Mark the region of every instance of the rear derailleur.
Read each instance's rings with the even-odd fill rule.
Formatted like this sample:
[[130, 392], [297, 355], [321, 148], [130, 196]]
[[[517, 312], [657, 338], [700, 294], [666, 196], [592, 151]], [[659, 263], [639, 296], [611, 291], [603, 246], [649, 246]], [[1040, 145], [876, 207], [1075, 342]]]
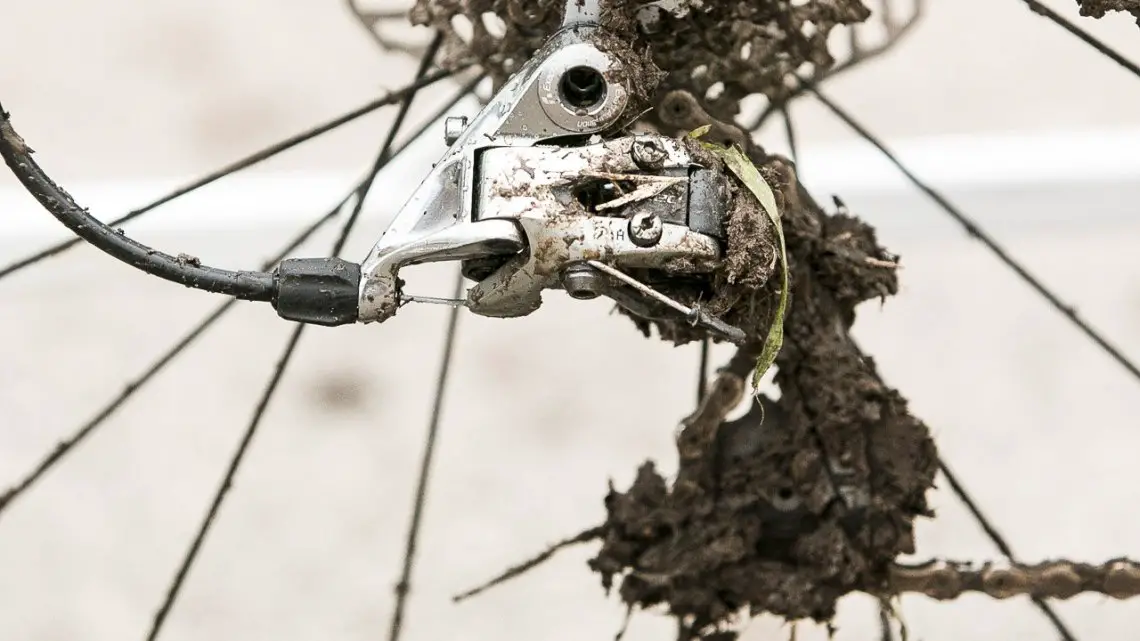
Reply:
[[[285, 260], [278, 269], [278, 293], [274, 305], [282, 318], [323, 325], [385, 321], [409, 302], [451, 302], [486, 317], [526, 316], [541, 306], [543, 289], [561, 289], [578, 300], [606, 296], [635, 316], [650, 319], [683, 318], [723, 340], [744, 344], [745, 333], [700, 310], [672, 299], [630, 273], [655, 274], [665, 279], [708, 276], [720, 263], [725, 249], [726, 177], [720, 170], [699, 165], [682, 141], [655, 134], [613, 135], [628, 123], [631, 84], [636, 81], [617, 57], [598, 46], [597, 4], [570, 1], [563, 26], [473, 119], [449, 117], [444, 128], [449, 148], [398, 213], [361, 265], [334, 258]], [[463, 299], [453, 302], [403, 293], [400, 270], [407, 265], [459, 260], [464, 276], [475, 282]]]

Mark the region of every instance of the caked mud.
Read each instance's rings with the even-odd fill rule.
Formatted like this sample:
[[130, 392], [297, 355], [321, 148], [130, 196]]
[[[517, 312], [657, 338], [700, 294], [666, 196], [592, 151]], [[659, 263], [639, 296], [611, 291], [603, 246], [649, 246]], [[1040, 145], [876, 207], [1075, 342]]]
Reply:
[[[791, 161], [765, 154], [734, 122], [742, 98], [760, 93], [777, 102], [788, 96], [783, 78], [806, 65], [824, 69], [834, 63], [825, 43], [833, 27], [866, 20], [870, 10], [859, 0], [745, 1], [680, 0], [675, 2], [610, 2], [603, 16], [606, 46], [638, 70], [637, 99], [651, 107], [637, 125], [677, 136], [704, 125], [713, 125], [704, 140], [744, 148], [775, 193], [787, 249], [790, 284], [784, 346], [776, 361], [779, 399], [759, 398], [743, 418], [729, 422], [724, 418], [749, 393], [751, 368], [774, 319], [781, 284], [777, 232], [753, 196], [735, 179], [726, 187], [726, 257], [711, 276], [684, 279], [658, 275], [652, 286], [744, 330], [752, 341], [715, 377], [703, 402], [677, 432], [678, 474], [671, 482], [646, 461], [630, 488], [611, 488], [605, 499], [607, 522], [571, 540], [599, 539], [602, 546], [589, 565], [632, 608], [668, 607], [693, 637], [731, 636], [731, 622], [741, 613], [771, 613], [793, 619], [829, 620], [840, 597], [856, 590], [886, 596], [892, 561], [914, 550], [913, 520], [931, 514], [925, 498], [937, 469], [937, 456], [928, 429], [908, 413], [905, 399], [879, 379], [873, 360], [862, 353], [849, 336], [858, 305], [896, 294], [898, 259], [878, 244], [873, 229], [838, 206], [826, 212], [801, 188]], [[518, 68], [560, 23], [562, 0], [419, 0], [412, 19], [445, 31], [453, 56], [477, 59], [500, 81]], [[685, 319], [633, 320], [643, 332], [679, 344], [706, 337]], [[452, 26], [458, 15], [471, 22], [474, 35], [463, 39]], [[503, 35], [491, 34], [483, 14], [494, 14], [506, 25]], [[712, 167], [721, 161], [705, 153], [701, 164]]]
[[[913, 520], [931, 513], [924, 498], [937, 470], [937, 455], [927, 427], [908, 413], [905, 400], [879, 379], [872, 359], [862, 354], [849, 335], [857, 304], [895, 294], [897, 258], [880, 248], [870, 227], [843, 213], [825, 213], [797, 184], [791, 164], [780, 158], [764, 158], [754, 151], [765, 178], [776, 188], [790, 263], [791, 305], [785, 323], [785, 345], [776, 361], [779, 400], [761, 397], [744, 417], [728, 423], [723, 419], [750, 390], [748, 381], [756, 350], [745, 349], [719, 374], [698, 410], [684, 421], [678, 436], [679, 473], [671, 484], [647, 461], [630, 488], [609, 491], [602, 547], [590, 566], [631, 605], [644, 608], [664, 604], [697, 636], [721, 635], [741, 611], [827, 621], [834, 613], [838, 598], [855, 590], [887, 596], [890, 565], [898, 555], [914, 552]], [[730, 240], [729, 265], [770, 253], [770, 237], [760, 226]], [[756, 290], [735, 286], [732, 296], [755, 301], [775, 299], [770, 278]], [[764, 321], [753, 328], [758, 347], [766, 332]], [[662, 332], [667, 337], [685, 331], [680, 327]]]

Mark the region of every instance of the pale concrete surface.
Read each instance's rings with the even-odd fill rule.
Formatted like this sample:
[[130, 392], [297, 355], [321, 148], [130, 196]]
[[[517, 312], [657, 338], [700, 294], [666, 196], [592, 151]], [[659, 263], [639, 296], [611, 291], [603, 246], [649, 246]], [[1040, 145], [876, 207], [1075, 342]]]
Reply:
[[[669, 442], [675, 422], [691, 408], [696, 352], [637, 339], [626, 321], [607, 316], [607, 307], [551, 296], [538, 315], [513, 322], [464, 316], [405, 639], [611, 639], [623, 615], [583, 566], [590, 549], [570, 551], [542, 569], [477, 601], [454, 607], [448, 596], [600, 518], [606, 480], [627, 485], [636, 464], [648, 457], [673, 467]], [[851, 204], [872, 220], [930, 219], [922, 228], [883, 225], [883, 242], [905, 256], [904, 292], [885, 306], [867, 305], [858, 323], [859, 338], [936, 432], [942, 450], [1025, 558], [1138, 556], [1135, 384], [914, 194], [863, 198]], [[169, 623], [165, 639], [373, 639], [385, 634], [444, 320], [441, 309], [410, 307], [385, 326], [310, 330]], [[196, 174], [402, 83], [410, 65], [380, 60], [336, 2], [59, 1], [6, 12], [0, 78], [5, 103], [45, 164], [65, 180]], [[143, 633], [289, 330], [267, 309], [244, 305], [0, 520], [0, 640], [136, 639]], [[836, 86], [834, 94], [886, 135], [1136, 126], [1140, 86], [1010, 0], [938, 2], [908, 48]], [[16, 478], [218, 301], [150, 279], [84, 249], [0, 284], [0, 484]], [[1133, 206], [1140, 193], [1128, 182], [1075, 202], [1064, 193], [992, 189], [952, 194], [1128, 352], [1140, 353], [1137, 222], [1049, 224], [1019, 230], [1001, 222], [1010, 207], [1026, 208], [1051, 221]], [[972, 598], [948, 606], [914, 598], [903, 604], [914, 639], [1053, 638], [1029, 604]], [[161, 248], [193, 247], [218, 264], [248, 265], [273, 251], [290, 230], [229, 228], [224, 232], [146, 237]], [[996, 558], [996, 553], [951, 497], [934, 495], [941, 517], [920, 529], [920, 557]], [[273, 168], [348, 168], [350, 178], [373, 152], [383, 116], [273, 164]], [[1086, 639], [1139, 639], [1140, 607], [1085, 596], [1058, 608]], [[844, 602], [839, 639], [874, 639], [876, 622], [863, 600]], [[815, 108], [803, 107], [801, 128], [810, 143], [846, 136]], [[630, 640], [669, 638], [670, 625], [658, 616], [641, 615], [629, 629]], [[1097, 30], [1136, 53], [1135, 28], [1123, 18]], [[418, 291], [447, 292], [451, 276], [431, 268], [415, 281]], [[0, 264], [41, 243], [2, 240]], [[786, 638], [775, 622], [759, 621], [750, 639]], [[354, 256], [382, 224], [373, 218], [360, 230]], [[982, 6], [995, 6], [994, 23], [969, 20]], [[325, 251], [328, 233], [308, 249]]]

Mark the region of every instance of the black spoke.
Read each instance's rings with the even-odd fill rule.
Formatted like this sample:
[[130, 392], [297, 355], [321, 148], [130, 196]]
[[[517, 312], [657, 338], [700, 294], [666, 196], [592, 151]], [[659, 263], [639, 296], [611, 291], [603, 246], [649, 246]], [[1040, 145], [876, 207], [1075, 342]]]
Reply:
[[[160, 372], [196, 341], [234, 306], [238, 299], [231, 298], [213, 311], [153, 363], [139, 376], [127, 383], [124, 390], [72, 435], [57, 444], [47, 456], [27, 475], [0, 496], [0, 515], [17, 498], [31, 487], [68, 454]], [[288, 256], [324, 225], [333, 219], [343, 206], [343, 202], [305, 229], [275, 256], [264, 264], [263, 269], [268, 269]]]
[[[229, 175], [259, 163], [307, 141], [336, 129], [380, 108], [397, 102], [425, 87], [450, 76], [454, 73], [442, 70], [425, 75], [406, 87], [387, 94], [325, 123], [312, 128], [219, 169], [163, 196], [108, 223], [110, 227], [120, 226], [182, 196], [186, 195]], [[62, 252], [85, 241], [77, 236], [16, 261], [0, 269], [0, 279]]]
[[1023, 0], [1030, 10], [1045, 17], [1092, 47], [1101, 54], [1112, 60], [1140, 79], [1140, 67], [1135, 64], [1113, 49], [1076, 25], [1037, 0]]
[[[939, 467], [950, 484], [952, 491], [971, 513], [976, 521], [1003, 555], [1012, 562], [1017, 562], [1012, 549], [950, 470], [943, 458], [939, 456]], [[863, 137], [873, 144], [913, 181], [928, 193], [933, 193], [921, 183], [891, 155], [881, 143], [836, 106], [825, 98], [813, 87], [808, 84], [807, 89], [813, 93]], [[1033, 597], [1033, 603], [1050, 622], [1064, 641], [1076, 641], [1076, 638], [1049, 603], [1039, 597]], [[893, 637], [886, 603], [880, 603], [880, 611], [881, 633], [884, 640], [888, 641]], [[785, 106], [783, 113], [787, 138], [794, 151], [796, 135], [794, 124]]]
[[400, 20], [406, 22], [408, 18], [408, 9], [370, 9], [360, 6], [362, 3], [355, 0], [346, 0], [347, 9], [354, 15], [361, 26], [383, 51], [395, 50], [412, 55], [422, 53], [422, 48], [407, 44], [401, 44], [386, 40], [380, 33], [378, 27], [381, 22], [393, 20]]
[[[799, 158], [798, 151], [797, 137], [793, 120], [791, 116], [791, 106], [790, 102], [785, 102], [780, 109], [784, 124], [786, 141], [789, 147], [790, 156], [793, 163], [798, 163]], [[800, 168], [797, 166], [797, 174]]]
[[[980, 509], [976, 503], [941, 457], [939, 461], [940, 471], [947, 480], [952, 491], [969, 511], [999, 552], [1011, 562], [1017, 563], [1018, 559], [1005, 538], [997, 529], [992, 522]], [[1032, 600], [1034, 604], [1051, 623], [1064, 641], [1076, 641], [1076, 637], [1062, 620], [1050, 604], [1040, 597], [1033, 596]]]
[[[435, 392], [419, 473], [414, 502], [407, 535], [401, 577], [395, 588], [396, 598], [390, 624], [389, 641], [398, 641], [400, 635], [413, 572], [419, 533], [427, 496], [427, 491], [442, 414], [444, 395], [453, 355], [456, 332], [460, 307], [451, 307], [449, 314], [440, 367]], [[453, 298], [461, 298], [463, 291], [463, 276], [459, 274], [457, 280]]]
[[[121, 407], [137, 394], [175, 359], [184, 352], [233, 307], [237, 299], [231, 299], [217, 308], [171, 347], [141, 374], [126, 384], [123, 391], [70, 436], [60, 442], [24, 477], [0, 496], [0, 515], [10, 506], [13, 501], [28, 490], [103, 424]], [[277, 262], [288, 256], [322, 226], [336, 216], [355, 195], [362, 181], [333, 208], [297, 237], [276, 256], [263, 264], [261, 270], [271, 269]], [[470, 95], [483, 76], [478, 76], [466, 84], [445, 104], [430, 117], [391, 154], [393, 158], [397, 156], [464, 98]]]
[[[166, 592], [163, 602], [157, 611], [147, 637], [147, 641], [153, 641], [157, 638], [170, 611], [212, 525], [232, 485], [233, 480], [259, 427], [265, 411], [270, 403], [304, 333], [306, 325], [298, 324], [294, 329], [260, 398], [251, 420], [229, 462], [225, 476], [215, 492], [210, 506], [199, 526], [198, 530]], [[393, 158], [392, 147], [394, 139], [417, 92], [412, 90], [403, 95], [398, 113], [370, 172], [355, 192], [356, 199], [350, 214], [333, 246], [331, 255], [336, 256], [340, 253], [353, 229], [377, 174]], [[442, 36], [438, 34], [426, 52], [417, 71], [417, 79], [424, 78], [442, 41]]]
[[[399, 110], [389, 130], [370, 172], [357, 190], [357, 200], [341, 235], [333, 247], [332, 255], [337, 256], [342, 250], [360, 214], [377, 175], [393, 156], [393, 142], [407, 115], [416, 91], [412, 91], [405, 96], [400, 105]], [[437, 32], [423, 55], [417, 74], [417, 78], [427, 77], [429, 69], [443, 41], [443, 34]], [[453, 75], [461, 70], [457, 70], [445, 73]]]
[[168, 586], [164, 600], [156, 613], [151, 627], [147, 635], [147, 641], [154, 641], [158, 636], [191, 567], [196, 559], [205, 538], [216, 517], [221, 505], [231, 486], [236, 473], [255, 434], [266, 409], [273, 396], [306, 326], [297, 323], [275, 368], [272, 376], [259, 401], [253, 417], [229, 463], [223, 480], [215, 494], [208, 510], [174, 578]]
[[1073, 323], [1081, 332], [1130, 373], [1140, 383], [1140, 368], [1098, 331], [1081, 319], [1074, 308], [1063, 301], [1032, 274], [974, 222], [938, 192], [920, 179], [912, 172], [876, 137], [856, 121], [843, 109], [826, 97], [815, 87], [809, 84], [805, 88], [856, 133], [879, 150], [907, 179], [939, 205], [941, 209], [959, 223], [969, 235], [983, 244], [1002, 262], [1013, 271], [1032, 289], [1044, 298], [1050, 305]]
[[[924, 9], [923, 0], [915, 0], [914, 9], [909, 18], [900, 22], [892, 19], [892, 3], [888, 1], [883, 3], [880, 12], [889, 37], [875, 46], [866, 47], [859, 42], [859, 25], [849, 25], [849, 57], [831, 68], [818, 70], [811, 80], [817, 85], [875, 59], [892, 50], [903, 38], [908, 36], [920, 22]], [[805, 89], [802, 85], [794, 88], [778, 100], [770, 100], [763, 110], [750, 122], [742, 125], [751, 132], [757, 131], [774, 115], [803, 94]]]
[[697, 399], [698, 403], [704, 400], [708, 383], [708, 369], [710, 346], [710, 341], [708, 337], [701, 338], [698, 368]]
[[895, 641], [895, 636], [891, 624], [891, 613], [888, 605], [884, 602], [880, 602], [879, 607], [879, 614], [880, 636], [881, 641]]

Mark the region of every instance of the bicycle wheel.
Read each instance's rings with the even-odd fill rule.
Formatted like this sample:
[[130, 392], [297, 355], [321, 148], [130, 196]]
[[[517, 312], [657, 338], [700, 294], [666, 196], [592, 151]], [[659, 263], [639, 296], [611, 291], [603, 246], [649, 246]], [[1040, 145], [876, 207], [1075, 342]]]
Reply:
[[[427, 418], [435, 433], [442, 413], [436, 362], [424, 353], [424, 332], [443, 331], [447, 338], [443, 371], [448, 373], [457, 316], [429, 305], [409, 306], [379, 328], [313, 329], [297, 351], [300, 331], [251, 306], [226, 307], [232, 319], [199, 337], [214, 349], [166, 350], [219, 301], [125, 269], [93, 252], [25, 262], [30, 249], [22, 242], [7, 251], [1, 286], [16, 290], [4, 316], [12, 340], [3, 406], [13, 445], [5, 454], [5, 477], [16, 490], [0, 511], [5, 597], [0, 626], [19, 638], [62, 636], [120, 637], [150, 629], [150, 637], [342, 635], [366, 637], [400, 625], [390, 589], [401, 554], [408, 569], [418, 542], [405, 540], [405, 512], [425, 521], [406, 637], [605, 634], [620, 627], [623, 606], [599, 594], [596, 577], [581, 569], [590, 551], [570, 552], [539, 577], [505, 586], [470, 605], [451, 607], [449, 596], [548, 542], [602, 520], [602, 476], [626, 489], [640, 460], [672, 461], [677, 455], [667, 429], [690, 410], [691, 359], [650, 341], [632, 341], [622, 322], [598, 323], [603, 304], [551, 299], [527, 322], [464, 318], [465, 341], [450, 372], [449, 428], [435, 463], [431, 500], [423, 513], [419, 435], [405, 423]], [[837, 191], [906, 257], [908, 291], [876, 318], [860, 307], [860, 339], [936, 431], [942, 452], [1030, 559], [1067, 555], [1098, 561], [1128, 552], [1134, 520], [1110, 515], [1102, 503], [1127, 502], [1128, 449], [1112, 446], [1126, 417], [1127, 386], [1104, 375], [1095, 350], [1060, 343], [1033, 301], [1013, 280], [989, 280], [969, 252], [943, 240], [937, 246], [876, 211], [903, 212], [917, 203], [851, 178], [845, 184], [812, 158], [813, 114], [795, 102], [807, 186]], [[284, 245], [294, 237], [275, 207], [308, 208], [328, 197], [314, 219], [340, 198], [332, 181], [297, 178], [246, 182], [255, 199], [233, 190], [234, 214], [273, 221], [251, 230], [222, 216], [190, 226], [208, 199], [171, 205], [164, 229], [153, 214], [126, 227], [127, 235], [188, 253], [170, 266], [249, 265], [249, 246]], [[323, 235], [346, 255], [362, 255], [391, 212], [444, 147], [436, 110], [472, 89], [470, 70], [444, 86], [425, 86], [409, 110], [398, 93], [389, 102], [402, 131], [435, 125], [376, 179], [371, 213], [350, 196], [338, 208], [342, 220], [359, 220], [359, 247], [339, 242], [328, 215]], [[1087, 291], [1091, 273], [1126, 271], [1133, 264], [1121, 246], [1128, 227], [1117, 227], [1111, 240], [1086, 229], [1061, 241], [1021, 237], [1011, 249], [1053, 288], [1082, 294], [1081, 308], [1099, 321], [1114, 312], [1119, 290]], [[946, 606], [908, 597], [902, 606], [912, 635], [1044, 633], [1053, 628], [1029, 608], [967, 598]], [[939, 519], [918, 522], [919, 557], [1000, 558], [954, 501], [933, 492]], [[1099, 607], [1084, 597], [1059, 606], [1069, 635], [1119, 633], [1137, 614], [1131, 603]], [[1033, 355], [1038, 380], [1011, 387], [970, 380], [977, 365], [960, 357], [964, 346], [979, 354]], [[1017, 205], [1048, 212], [1062, 196], [1025, 181], [1003, 192], [991, 180], [988, 189], [961, 189], [969, 211]], [[19, 95], [5, 95], [16, 125], [52, 168], [60, 150], [84, 142], [46, 138], [64, 127], [28, 124]], [[878, 627], [875, 599], [847, 598], [836, 622], [841, 636], [864, 636]], [[977, 414], [944, 393], [951, 386], [1012, 426], [986, 450], [976, 447]], [[899, 79], [898, 54], [835, 83], [838, 96]], [[1085, 508], [1064, 492], [1085, 478], [1084, 466], [1059, 463], [1094, 457], [1107, 480]], [[452, 296], [454, 271], [431, 265], [410, 276], [407, 290]], [[330, 144], [314, 164], [380, 140], [391, 156], [392, 134], [379, 131]], [[932, 39], [952, 19], [972, 20], [982, 8], [930, 8], [925, 29]], [[661, 617], [637, 617], [626, 638], [673, 635], [672, 623]], [[380, 42], [424, 56], [420, 75], [434, 80], [427, 37], [394, 43], [386, 35]], [[1119, 316], [1103, 325], [1127, 349], [1137, 345], [1135, 328]], [[1029, 433], [1045, 441], [1020, 464], [1009, 454]], [[83, 448], [44, 460], [54, 442], [78, 435]], [[1032, 486], [994, 483], [994, 466], [1036, 481]], [[85, 189], [69, 182], [66, 168], [49, 172], [86, 205]], [[925, 325], [948, 332], [933, 348], [927, 335], [901, 340]], [[233, 413], [243, 401], [255, 415], [245, 432]], [[102, 109], [115, 114], [135, 102], [133, 95]], [[306, 27], [325, 8], [289, 18]], [[1011, 0], [1008, 20], [1025, 21], [1023, 8]], [[236, 478], [240, 482], [222, 507], [217, 497]], [[767, 147], [783, 124], [757, 134]], [[772, 633], [763, 619], [745, 638]], [[732, 350], [716, 345], [709, 360], [726, 359]], [[1008, 377], [1024, 380], [1025, 366], [1009, 365]], [[1001, 332], [991, 310], [1007, 304]], [[1091, 533], [1071, 521], [1109, 524]], [[516, 5], [493, 6], [507, 22]], [[312, 67], [311, 79], [326, 76], [324, 61]], [[109, 156], [129, 176], [138, 167]], [[73, 285], [79, 273], [94, 282], [80, 290]], [[1123, 81], [1105, 90], [1131, 96]], [[71, 319], [76, 308], [85, 316], [81, 331]], [[1030, 508], [1060, 502], [1055, 513]], [[1044, 39], [1052, 26], [1032, 23]], [[1083, 68], [1072, 82], [1092, 82]], [[1049, 389], [1049, 406], [1033, 397]], [[275, 343], [288, 338], [285, 358]]]

